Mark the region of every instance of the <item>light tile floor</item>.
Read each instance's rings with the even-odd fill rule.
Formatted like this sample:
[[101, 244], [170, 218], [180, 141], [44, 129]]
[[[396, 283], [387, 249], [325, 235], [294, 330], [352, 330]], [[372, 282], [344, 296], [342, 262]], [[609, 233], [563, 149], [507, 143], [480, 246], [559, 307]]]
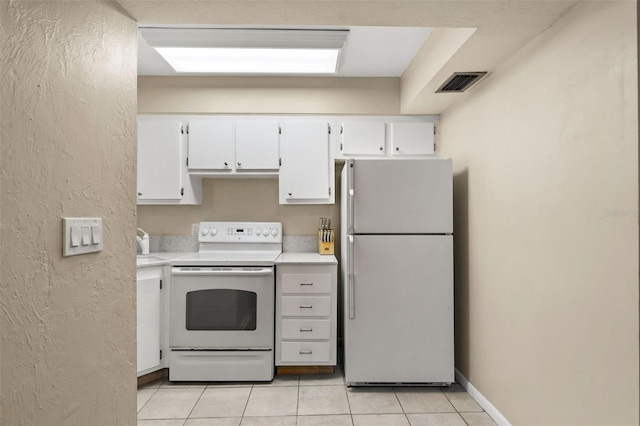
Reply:
[[448, 387], [346, 387], [339, 366], [333, 375], [303, 375], [277, 376], [272, 383], [194, 383], [159, 381], [138, 388], [138, 425], [143, 426], [365, 426], [457, 426], [496, 425], [493, 421], [459, 384]]

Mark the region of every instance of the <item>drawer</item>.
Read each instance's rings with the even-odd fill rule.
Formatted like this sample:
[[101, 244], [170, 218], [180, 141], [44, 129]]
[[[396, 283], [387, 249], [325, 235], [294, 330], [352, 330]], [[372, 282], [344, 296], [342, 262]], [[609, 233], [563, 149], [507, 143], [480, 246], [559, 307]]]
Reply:
[[324, 293], [328, 294], [331, 293], [331, 274], [282, 274], [282, 293], [300, 293], [304, 294], [311, 293]]
[[319, 339], [329, 339], [330, 337], [331, 320], [329, 319], [316, 320], [298, 319], [283, 319], [281, 325], [282, 334], [281, 335], [282, 339]]
[[331, 344], [328, 342], [281, 342], [281, 362], [296, 362], [303, 363], [307, 365], [311, 365], [318, 362], [329, 362], [331, 359]]
[[302, 296], [282, 296], [282, 309], [281, 316], [326, 317], [330, 316], [331, 312], [331, 299], [328, 295], [327, 297], [313, 296], [306, 297]]

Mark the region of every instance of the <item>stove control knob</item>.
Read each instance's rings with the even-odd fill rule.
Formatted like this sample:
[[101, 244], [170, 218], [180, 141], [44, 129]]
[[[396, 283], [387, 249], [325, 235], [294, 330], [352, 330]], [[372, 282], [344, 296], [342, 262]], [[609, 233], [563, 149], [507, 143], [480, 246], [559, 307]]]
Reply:
[[209, 231], [205, 228], [204, 228], [201, 230], [201, 234], [204, 236], [208, 235]]
[[209, 228], [209, 232], [211, 236], [213, 236], [217, 235], [218, 232], [216, 228]]
[[274, 228], [274, 229], [271, 230], [271, 235], [275, 236], [274, 237], [278, 235], [278, 230]]
[[263, 232], [261, 228], [257, 228], [256, 233], [257, 237], [258, 236], [262, 235], [262, 231]]

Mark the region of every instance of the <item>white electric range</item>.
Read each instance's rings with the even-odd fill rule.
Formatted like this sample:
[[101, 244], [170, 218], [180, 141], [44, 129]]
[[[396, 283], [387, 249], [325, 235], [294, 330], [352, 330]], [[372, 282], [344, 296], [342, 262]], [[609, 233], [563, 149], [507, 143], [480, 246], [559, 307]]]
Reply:
[[275, 282], [274, 265], [282, 250], [282, 224], [273, 222], [201, 222], [198, 231], [199, 251], [176, 259], [171, 264], [170, 317], [170, 365], [169, 380], [174, 381], [271, 381], [274, 375], [274, 304]]

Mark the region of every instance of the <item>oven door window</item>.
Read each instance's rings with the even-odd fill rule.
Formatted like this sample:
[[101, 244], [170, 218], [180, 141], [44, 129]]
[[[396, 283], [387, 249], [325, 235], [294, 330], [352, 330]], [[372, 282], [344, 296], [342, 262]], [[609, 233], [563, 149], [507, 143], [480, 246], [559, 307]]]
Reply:
[[209, 289], [187, 292], [186, 297], [186, 330], [244, 330], [248, 331], [256, 329], [257, 305], [257, 293], [248, 291], [225, 289]]

